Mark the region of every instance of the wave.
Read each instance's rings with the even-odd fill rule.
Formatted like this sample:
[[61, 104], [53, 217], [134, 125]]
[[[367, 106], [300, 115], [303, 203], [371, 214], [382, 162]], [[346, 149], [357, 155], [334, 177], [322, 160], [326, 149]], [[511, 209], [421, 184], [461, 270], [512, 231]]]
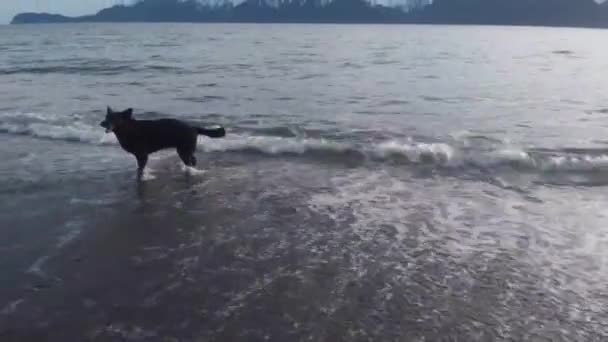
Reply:
[[10, 68], [0, 71], [1, 75], [30, 74], [53, 74], [57, 73], [62, 74], [73, 74], [88, 73], [100, 75], [112, 75], [126, 72], [133, 71], [131, 67], [127, 66], [101, 67], [81, 67], [59, 66], [48, 66], [44, 67], [26, 67]]
[[310, 139], [306, 138], [300, 139], [279, 137], [275, 136], [253, 136], [234, 135], [221, 139], [212, 139], [202, 138], [200, 144], [201, 149], [206, 152], [252, 152], [270, 155], [301, 155], [315, 153], [315, 152], [338, 156], [346, 152], [357, 152], [357, 150], [348, 144], [344, 144], [323, 139]]
[[430, 163], [446, 165], [455, 165], [459, 160], [456, 155], [458, 151], [449, 145], [444, 143], [421, 143], [393, 141], [387, 141], [373, 146], [370, 152], [373, 156], [383, 158], [405, 158], [406, 161], [414, 163]]
[[7, 68], [0, 71], [0, 75], [31, 74], [41, 75], [48, 74], [83, 74], [106, 75], [115, 75], [127, 73], [146, 72], [148, 71], [155, 72], [181, 73], [186, 72], [182, 69], [174, 66], [150, 64], [127, 63], [112, 61], [98, 60], [100, 61], [75, 63], [71, 65], [67, 64], [39, 66], [26, 66]]
[[[441, 169], [472, 168], [477, 170], [500, 169], [517, 170], [521, 172], [591, 172], [608, 169], [608, 149], [567, 148], [556, 150], [536, 148], [528, 149], [512, 148], [495, 144], [493, 149], [481, 149], [464, 144], [441, 142], [423, 142], [412, 139], [395, 140], [387, 139], [376, 142], [370, 142], [353, 136], [350, 140], [340, 136], [332, 139], [330, 134], [325, 138], [300, 136], [292, 128], [270, 127], [266, 129], [250, 130], [237, 128], [224, 139], [211, 139], [204, 137], [199, 138], [199, 147], [201, 151], [209, 153], [219, 153], [226, 152], [275, 156], [300, 156], [320, 162], [331, 162], [355, 164], [376, 163], [387, 163], [395, 165], [419, 165]], [[112, 145], [118, 143], [113, 134], [106, 134], [100, 127], [80, 121], [73, 121], [67, 124], [36, 113], [24, 114], [0, 114], [0, 133], [29, 136], [40, 139], [57, 140], [97, 145]]]
[[577, 154], [555, 151], [551, 155], [513, 148], [503, 148], [487, 151], [463, 148], [441, 142], [423, 142], [390, 140], [377, 143], [352, 143], [340, 142], [324, 139], [274, 137], [264, 136], [237, 136], [233, 135], [222, 140], [204, 139], [200, 145], [204, 152], [230, 152], [255, 153], [269, 155], [295, 155], [316, 157], [337, 162], [380, 162], [398, 164], [424, 165], [448, 169], [470, 167], [483, 170], [505, 168], [531, 172], [590, 172], [608, 169], [608, 151], [604, 154], [599, 154], [595, 151], [580, 150]]
[[44, 139], [65, 141], [68, 142], [76, 142], [103, 145], [113, 144], [117, 143], [116, 139], [111, 135], [107, 134], [93, 126], [79, 122], [75, 122], [69, 125], [57, 123], [37, 122], [22, 123], [14, 122], [0, 122], [0, 133], [6, 133], [16, 135], [21, 135]]
[[299, 137], [306, 136], [308, 132], [299, 129], [295, 127], [283, 126], [278, 126], [256, 127], [245, 126], [237, 128], [237, 132], [254, 136], [266, 136], [273, 137], [294, 138]]

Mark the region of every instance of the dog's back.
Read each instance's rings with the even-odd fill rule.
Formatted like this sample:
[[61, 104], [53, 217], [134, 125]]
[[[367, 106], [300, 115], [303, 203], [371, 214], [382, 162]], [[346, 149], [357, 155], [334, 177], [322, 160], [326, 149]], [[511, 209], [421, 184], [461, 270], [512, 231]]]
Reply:
[[[174, 119], [142, 120], [137, 120], [133, 119], [124, 129], [117, 130], [116, 134], [123, 147], [128, 150], [125, 145], [133, 148], [138, 151], [149, 154], [167, 148], [174, 148], [185, 151], [190, 151], [194, 149], [196, 144], [198, 133], [197, 129], [181, 121]], [[123, 146], [123, 139], [125, 144]]]

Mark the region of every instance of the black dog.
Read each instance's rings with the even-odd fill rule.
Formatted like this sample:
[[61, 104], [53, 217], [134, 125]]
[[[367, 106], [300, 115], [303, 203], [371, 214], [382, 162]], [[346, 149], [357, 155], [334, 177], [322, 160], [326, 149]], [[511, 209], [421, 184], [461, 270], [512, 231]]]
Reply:
[[201, 128], [191, 126], [184, 122], [174, 119], [144, 120], [137, 120], [133, 118], [133, 110], [130, 108], [122, 112], [114, 112], [108, 106], [105, 120], [99, 124], [106, 129], [106, 133], [114, 132], [122, 148], [136, 157], [138, 165], [138, 176], [141, 177], [149, 155], [162, 149], [175, 148], [180, 158], [186, 166], [196, 166], [196, 160], [194, 153], [196, 149], [198, 135], [202, 134], [212, 138], [225, 137], [225, 129], [219, 125], [212, 128]]

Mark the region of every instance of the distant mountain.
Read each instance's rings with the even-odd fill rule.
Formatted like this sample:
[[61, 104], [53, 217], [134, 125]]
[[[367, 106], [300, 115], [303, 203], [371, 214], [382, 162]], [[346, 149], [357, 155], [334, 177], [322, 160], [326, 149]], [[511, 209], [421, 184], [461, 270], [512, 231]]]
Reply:
[[404, 12], [400, 9], [381, 6], [373, 6], [364, 0], [336, 0], [329, 2], [318, 0], [278, 0], [274, 3], [261, 0], [248, 0], [236, 5], [231, 2], [218, 3], [211, 5], [195, 0], [142, 0], [131, 6], [115, 6], [104, 9], [93, 15], [78, 17], [66, 17], [58, 15], [29, 13], [19, 14], [12, 20], [12, 24], [42, 23], [91, 22], [330, 22], [335, 23], [350, 22], [354, 23], [377, 22], [395, 22], [404, 19]]
[[416, 21], [434, 23], [465, 24], [531, 25], [562, 26], [608, 27], [608, 7], [603, 4], [599, 4], [593, 0], [435, 0], [432, 4], [412, 14]]
[[74, 19], [64, 16], [55, 14], [39, 13], [22, 13], [17, 15], [12, 19], [11, 24], [19, 24], [42, 23], [64, 23], [72, 21]]
[[248, 0], [236, 5], [228, 0], [204, 0], [141, 0], [130, 6], [115, 6], [104, 9], [93, 15], [78, 17], [71, 17], [42, 13], [25, 13], [17, 15], [11, 23], [16, 24], [87, 22], [284, 22], [329, 23], [420, 23], [439, 24], [524, 25], [567, 26], [582, 27], [608, 27], [608, 3], [599, 4], [593, 0], [434, 0], [430, 5], [428, 0], [409, 0], [410, 11], [406, 12], [402, 8], [374, 5], [366, 0]]

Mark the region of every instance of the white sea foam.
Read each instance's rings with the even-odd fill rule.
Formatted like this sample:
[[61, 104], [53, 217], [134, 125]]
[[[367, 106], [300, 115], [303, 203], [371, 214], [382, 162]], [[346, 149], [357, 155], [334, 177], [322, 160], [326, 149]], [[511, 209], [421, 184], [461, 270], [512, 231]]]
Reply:
[[282, 137], [232, 135], [222, 139], [212, 139], [204, 138], [200, 139], [200, 145], [203, 150], [207, 152], [244, 151], [255, 151], [272, 155], [283, 154], [301, 154], [315, 150], [326, 151], [343, 151], [348, 150], [349, 145], [339, 143], [321, 139], [308, 139], [286, 138]]
[[[477, 259], [482, 256], [492, 263], [494, 259], [505, 260], [504, 253], [548, 279], [557, 279], [558, 283], [543, 284], [557, 295], [566, 289], [582, 294], [600, 287], [606, 280], [608, 233], [605, 227], [605, 216], [602, 212], [603, 195], [599, 194], [592, 200], [584, 200], [589, 194], [580, 193], [564, 196], [568, 189], [544, 189], [543, 201], [531, 202], [514, 192], [495, 195], [491, 184], [462, 181], [440, 182], [433, 179], [399, 179], [383, 171], [360, 171], [334, 177], [331, 191], [312, 194], [308, 207], [315, 212], [329, 217], [340, 226], [348, 226], [357, 238], [348, 240], [351, 245], [346, 247], [365, 253], [366, 249], [362, 244], [381, 245], [383, 250], [393, 257], [385, 259], [412, 266], [420, 262], [433, 262], [434, 258], [449, 258], [458, 263], [485, 262]], [[519, 276], [519, 269], [510, 269], [515, 275]], [[417, 260], [422, 254], [424, 261]]]
[[42, 270], [42, 266], [47, 262], [50, 257], [50, 256], [46, 255], [41, 257], [40, 257], [34, 261], [34, 263], [28, 268], [26, 272], [29, 273], [41, 276], [46, 276], [45, 272]]
[[76, 228], [72, 228], [67, 232], [59, 237], [57, 242], [56, 244], [57, 248], [62, 248], [66, 246], [76, 239], [82, 232], [81, 229]]
[[26, 135], [44, 139], [59, 140], [97, 144], [103, 145], [117, 143], [113, 135], [106, 135], [103, 131], [82, 123], [77, 122], [65, 125], [33, 122], [34, 123], [12, 123], [0, 122], [0, 132], [22, 135]]
[[4, 315], [8, 315], [13, 313], [17, 310], [18, 306], [24, 302], [25, 300], [22, 298], [21, 298], [8, 303], [1, 311], [0, 309], [0, 314]]
[[456, 151], [454, 148], [447, 144], [443, 143], [420, 143], [410, 142], [404, 143], [396, 141], [388, 141], [372, 146], [371, 151], [375, 156], [384, 157], [389, 157], [392, 155], [400, 155], [407, 158], [408, 161], [416, 163], [423, 162], [435, 162], [443, 164], [453, 163], [455, 161]]

